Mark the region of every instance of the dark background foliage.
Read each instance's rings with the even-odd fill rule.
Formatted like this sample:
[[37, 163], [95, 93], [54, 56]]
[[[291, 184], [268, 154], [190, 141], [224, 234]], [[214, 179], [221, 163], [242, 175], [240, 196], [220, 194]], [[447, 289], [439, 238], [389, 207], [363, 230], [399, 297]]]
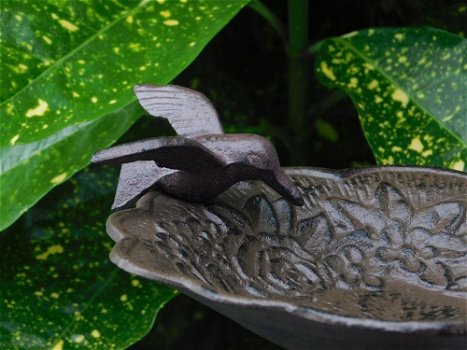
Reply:
[[[286, 144], [289, 133], [286, 126], [287, 104], [287, 57], [281, 40], [274, 30], [256, 13], [247, 7], [226, 26], [204, 50], [191, 66], [176, 79], [175, 84], [192, 87], [206, 94], [215, 103], [227, 132], [249, 132], [261, 134], [271, 138], [275, 144], [283, 165], [290, 165], [290, 154]], [[369, 27], [379, 27], [432, 25], [458, 33], [466, 29], [461, 19], [452, 16], [450, 9], [459, 2], [448, 0], [358, 0], [352, 1], [338, 0], [310, 1], [310, 41], [315, 43], [322, 39]], [[309, 142], [305, 164], [316, 167], [324, 167], [336, 169], [376, 164], [362, 131], [356, 113], [349, 98], [339, 93], [329, 91], [315, 80], [310, 69], [309, 122], [307, 133]], [[179, 296], [171, 301], [159, 314], [151, 332], [130, 349], [277, 349], [278, 347], [253, 334], [226, 318], [184, 296]], [[124, 137], [124, 141], [173, 133], [168, 123], [145, 116]], [[287, 2], [280, 0], [267, 0], [266, 4], [286, 23], [287, 19]], [[313, 56], [303, 57], [312, 64]]]

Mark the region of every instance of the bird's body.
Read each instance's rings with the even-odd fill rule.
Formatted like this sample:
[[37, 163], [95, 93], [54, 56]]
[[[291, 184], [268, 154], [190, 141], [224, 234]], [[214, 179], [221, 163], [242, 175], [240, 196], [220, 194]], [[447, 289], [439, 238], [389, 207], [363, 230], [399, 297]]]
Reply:
[[[223, 134], [215, 110], [204, 96], [191, 90], [172, 86], [158, 87], [145, 85], [135, 88], [136, 94], [144, 108], [151, 114], [157, 116], [163, 112], [170, 115], [167, 117], [178, 133], [177, 126], [186, 137], [180, 136], [154, 138], [116, 146], [96, 153], [93, 158], [94, 163], [122, 164], [122, 168], [113, 209], [120, 209], [129, 206], [146, 192], [152, 189], [159, 189], [175, 197], [193, 202], [202, 202], [214, 197], [221, 193], [237, 182], [245, 180], [262, 180], [287, 199], [297, 205], [302, 205], [303, 201], [298, 190], [281, 168], [275, 149], [270, 141], [260, 135], [234, 134]], [[199, 134], [195, 118], [188, 127], [189, 115], [202, 116], [202, 126], [204, 134]], [[181, 101], [178, 109], [174, 99]], [[187, 100], [193, 104], [190, 109]], [[183, 99], [179, 95], [189, 95]]]

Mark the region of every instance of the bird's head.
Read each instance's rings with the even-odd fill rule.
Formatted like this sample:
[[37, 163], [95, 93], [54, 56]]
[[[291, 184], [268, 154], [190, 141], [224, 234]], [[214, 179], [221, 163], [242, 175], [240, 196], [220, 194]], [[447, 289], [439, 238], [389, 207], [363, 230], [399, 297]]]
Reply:
[[225, 134], [221, 135], [206, 135], [195, 138], [200, 143], [214, 153], [226, 166], [228, 170], [226, 175], [238, 180], [261, 180], [271, 187], [282, 196], [286, 198], [296, 205], [303, 205], [303, 199], [297, 188], [280, 166], [279, 160], [275, 149], [272, 143], [264, 137], [258, 135], [248, 134]]

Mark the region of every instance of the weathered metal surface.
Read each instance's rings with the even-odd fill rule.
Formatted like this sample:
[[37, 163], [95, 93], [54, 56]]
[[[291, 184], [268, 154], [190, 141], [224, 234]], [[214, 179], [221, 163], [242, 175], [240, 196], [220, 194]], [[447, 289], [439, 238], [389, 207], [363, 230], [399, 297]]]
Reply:
[[216, 111], [210, 102], [204, 95], [192, 90], [172, 85], [159, 87], [148, 85], [135, 86], [135, 92], [142, 106], [152, 115], [167, 118], [177, 133], [184, 136], [162, 137], [120, 145], [99, 152], [94, 155], [92, 161], [99, 164], [123, 164], [113, 208], [120, 209], [128, 207], [150, 189], [157, 189], [177, 198], [193, 202], [202, 202], [212, 199], [237, 182], [247, 180], [262, 180], [287, 199], [296, 205], [303, 205], [303, 201], [297, 189], [280, 167], [279, 161], [274, 146], [265, 138], [257, 135], [239, 134], [224, 135]]
[[214, 106], [209, 99], [200, 92], [183, 87], [174, 85], [156, 86], [145, 84], [135, 86], [134, 91], [142, 107], [152, 116], [166, 118], [178, 135], [190, 138], [203, 135], [212, 134], [223, 134], [223, 129]]
[[158, 192], [147, 193], [138, 203], [137, 208], [111, 214], [107, 224], [108, 233], [117, 243], [111, 254], [111, 260], [125, 270], [175, 287], [276, 343], [291, 349], [464, 349], [467, 340], [466, 311], [467, 283], [467, 231], [466, 212], [467, 174], [426, 168], [404, 167], [376, 167], [351, 171], [337, 172], [304, 168], [287, 169], [287, 173], [297, 185], [306, 205], [296, 208], [260, 182], [252, 181], [238, 183], [208, 203], [194, 204], [175, 199]]
[[224, 135], [215, 109], [206, 97], [191, 90], [175, 86], [158, 87], [144, 85], [134, 88], [141, 105], [152, 115], [166, 117], [180, 136], [164, 137], [121, 145], [96, 153], [93, 162], [123, 165], [113, 208], [128, 207], [144, 194], [135, 208], [111, 214], [107, 223], [107, 231], [117, 243], [111, 253], [111, 260], [125, 270], [175, 287], [276, 343], [291, 349], [463, 349], [467, 341], [466, 310], [467, 284], [467, 174], [437, 169], [408, 167], [379, 167], [339, 172], [307, 168], [281, 169], [274, 147], [267, 139], [256, 135]]

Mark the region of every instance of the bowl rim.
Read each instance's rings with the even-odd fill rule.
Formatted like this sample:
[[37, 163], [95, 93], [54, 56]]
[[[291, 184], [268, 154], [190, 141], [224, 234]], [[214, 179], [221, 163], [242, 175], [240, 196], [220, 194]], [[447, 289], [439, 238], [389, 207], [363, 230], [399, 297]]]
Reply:
[[[112, 215], [110, 215], [106, 224], [107, 233], [116, 243], [110, 253], [110, 260], [120, 268], [128, 272], [162, 283], [208, 300], [214, 303], [238, 307], [254, 309], [268, 309], [288, 313], [321, 324], [404, 334], [436, 334], [454, 336], [467, 336], [467, 319], [456, 321], [449, 320], [443, 321], [395, 321], [340, 315], [306, 306], [301, 306], [291, 302], [257, 297], [253, 296], [249, 297], [212, 289], [205, 286], [198, 280], [180, 275], [170, 274], [144, 269], [118, 253], [124, 241], [139, 245], [140, 241], [121, 232], [112, 224]], [[430, 167], [408, 166], [373, 166], [364, 168], [352, 169], [334, 170], [312, 167], [288, 167], [284, 169], [288, 175], [309, 176], [317, 176], [339, 180], [356, 175], [374, 173], [375, 171], [422, 172], [429, 174], [454, 176], [467, 182], [467, 173], [448, 169]], [[130, 211], [141, 207], [145, 196], [155, 192], [150, 192], [139, 200], [136, 207], [122, 211]]]

